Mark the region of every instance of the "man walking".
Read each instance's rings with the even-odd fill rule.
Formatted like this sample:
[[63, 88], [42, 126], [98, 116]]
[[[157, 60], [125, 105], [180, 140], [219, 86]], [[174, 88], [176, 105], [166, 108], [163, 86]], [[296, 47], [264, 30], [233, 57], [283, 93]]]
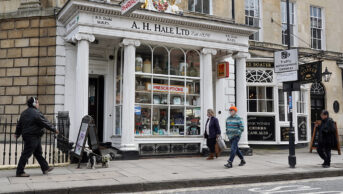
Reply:
[[27, 102], [28, 108], [22, 112], [19, 120], [17, 124], [15, 135], [18, 139], [22, 134], [24, 146], [24, 150], [23, 150], [17, 167], [16, 176], [19, 177], [30, 177], [24, 171], [25, 166], [29, 158], [33, 155], [37, 160], [41, 167], [43, 174], [46, 174], [54, 169], [48, 165], [47, 161], [43, 158], [42, 153], [41, 138], [44, 133], [43, 129], [45, 128], [58, 134], [59, 132], [43, 115], [38, 109], [39, 105], [38, 99], [32, 96]]
[[331, 149], [335, 147], [337, 144], [335, 133], [335, 129], [334, 122], [330, 117], [329, 119], [329, 112], [325, 110], [323, 110], [320, 116], [321, 116], [321, 123], [318, 127], [319, 138], [318, 141], [318, 146], [317, 151], [319, 155], [324, 161], [322, 165], [323, 168], [328, 168], [330, 167], [331, 159]]
[[231, 147], [231, 151], [229, 159], [227, 164], [223, 165], [228, 168], [232, 168], [232, 164], [234, 159], [236, 155], [236, 153], [241, 160], [239, 166], [244, 166], [246, 163], [242, 154], [240, 150], [239, 151], [238, 143], [240, 139], [242, 133], [244, 129], [244, 126], [242, 118], [237, 115], [237, 109], [235, 106], [231, 106], [229, 110], [231, 115], [227, 118], [226, 123], [226, 133], [230, 141]]

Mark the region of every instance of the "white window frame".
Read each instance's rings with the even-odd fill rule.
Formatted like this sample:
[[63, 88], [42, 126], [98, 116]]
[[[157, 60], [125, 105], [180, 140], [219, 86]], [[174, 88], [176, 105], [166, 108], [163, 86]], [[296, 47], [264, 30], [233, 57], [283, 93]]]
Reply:
[[[203, 10], [203, 5], [202, 7], [202, 11], [200, 12], [195, 10], [195, 5], [192, 6], [193, 9], [191, 11], [189, 8], [190, 7], [189, 4], [190, 3], [189, 0], [188, 0], [188, 11], [197, 13], [209, 15], [213, 15], [213, 1], [211, 0], [209, 0], [209, 13], [204, 13]], [[199, 0], [200, 1], [203, 3], [203, 0]], [[195, 1], [198, 1], [196, 0], [194, 0], [194, 2], [195, 4]]]
[[[321, 50], [325, 50], [326, 48], [325, 31], [325, 14], [324, 9], [323, 7], [311, 5], [310, 8], [310, 26], [311, 40], [310, 38], [311, 43], [311, 47], [312, 49]], [[321, 48], [318, 48], [318, 42], [316, 47], [313, 47], [313, 39], [312, 30], [313, 28], [316, 29], [320, 29], [321, 31]], [[311, 20], [312, 18], [317, 19], [321, 19], [322, 24], [320, 25], [322, 26], [321, 28], [317, 28], [312, 27], [312, 23]], [[321, 13], [321, 17], [318, 16], [318, 13], [317, 16], [313, 16], [312, 17], [311, 12], [313, 8], [315, 8], [320, 9]]]
[[[257, 1], [258, 1], [258, 17], [252, 17], [258, 20], [258, 25], [250, 25], [251, 26], [257, 27], [261, 28], [253, 35], [255, 37], [252, 39], [251, 40], [249, 36], [249, 40], [254, 41], [263, 41], [263, 36], [262, 15], [263, 17], [262, 8], [262, 0], [246, 0], [244, 2], [245, 4], [244, 9], [244, 13], [246, 10], [246, 6], [247, 2], [250, 3], [250, 1], [253, 1], [255, 6], [256, 2]], [[245, 18], [251, 16], [247, 16], [245, 13]], [[246, 21], [245, 20], [245, 24], [248, 25], [249, 25]], [[257, 37], [256, 35], [257, 33]], [[254, 8], [255, 10], [255, 7]]]
[[[293, 7], [293, 12], [290, 12], [291, 18], [290, 16], [291, 22], [290, 20], [291, 30], [291, 46], [293, 46], [293, 47], [298, 45], [297, 38], [297, 30], [298, 32], [297, 23], [297, 14], [296, 3], [294, 2], [290, 2], [290, 8]], [[281, 0], [281, 7], [280, 5], [281, 13], [281, 27], [282, 29], [285, 24], [287, 29], [287, 13], [286, 15], [287, 10], [285, 8], [284, 12], [283, 9], [282, 4], [284, 3], [286, 7], [287, 5], [285, 0]], [[282, 37], [285, 36], [287, 37], [286, 34], [283, 33], [283, 29], [281, 34], [282, 38], [282, 44], [287, 45], [285, 39]], [[282, 14], [284, 13], [285, 15]], [[290, 11], [292, 11], [291, 9]]]

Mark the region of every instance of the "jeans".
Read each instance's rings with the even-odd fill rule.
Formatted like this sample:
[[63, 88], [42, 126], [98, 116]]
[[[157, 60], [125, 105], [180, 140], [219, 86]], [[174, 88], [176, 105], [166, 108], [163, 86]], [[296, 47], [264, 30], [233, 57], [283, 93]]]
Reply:
[[41, 137], [23, 137], [24, 143], [24, 149], [22, 152], [17, 168], [16, 174], [19, 175], [24, 173], [24, 169], [26, 165], [28, 160], [32, 155], [32, 153], [37, 160], [41, 167], [41, 169], [43, 172], [49, 169], [48, 163], [47, 162], [42, 155], [43, 154], [42, 150], [41, 141]]
[[245, 159], [244, 158], [243, 155], [239, 149], [238, 144], [238, 143], [240, 139], [240, 137], [238, 136], [233, 137], [230, 141], [231, 147], [231, 151], [230, 156], [228, 162], [232, 163], [236, 155], [236, 153], [241, 160]]
[[331, 147], [329, 146], [321, 146], [319, 145], [317, 149], [317, 151], [319, 155], [324, 161], [324, 162], [326, 165], [330, 165], [331, 161]]

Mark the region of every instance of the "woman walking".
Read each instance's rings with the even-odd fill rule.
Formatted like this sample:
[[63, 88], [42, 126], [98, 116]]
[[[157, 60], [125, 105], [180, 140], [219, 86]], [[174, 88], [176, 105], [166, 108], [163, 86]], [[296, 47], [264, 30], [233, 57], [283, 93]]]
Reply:
[[[210, 153], [209, 158], [208, 156], [207, 160], [212, 160], [214, 159], [215, 151], [216, 139], [219, 135], [220, 137], [221, 132], [218, 119], [214, 116], [214, 112], [212, 109], [208, 109], [207, 112], [208, 119], [207, 120], [205, 126], [205, 130], [204, 137], [205, 137], [207, 141], [207, 145], [209, 149]], [[216, 153], [216, 157], [218, 157], [218, 153]]]

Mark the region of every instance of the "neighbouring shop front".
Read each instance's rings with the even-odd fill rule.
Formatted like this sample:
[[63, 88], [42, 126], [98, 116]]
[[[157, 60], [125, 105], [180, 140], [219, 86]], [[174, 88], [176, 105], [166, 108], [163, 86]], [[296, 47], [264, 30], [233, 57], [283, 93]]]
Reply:
[[[289, 125], [288, 110], [289, 100], [285, 91], [283, 91], [282, 84], [277, 82], [277, 76], [274, 72], [274, 65], [273, 58], [252, 58], [247, 60], [247, 74], [246, 79], [247, 85], [248, 135], [249, 144], [288, 144], [289, 136]], [[310, 111], [310, 90], [311, 84], [306, 84], [301, 86], [300, 91], [293, 92], [293, 97], [292, 101], [293, 107], [293, 126], [295, 126], [295, 134], [296, 143], [308, 143], [311, 138], [311, 132], [309, 116]]]
[[[209, 19], [199, 18], [195, 16], [183, 16], [146, 10], [138, 10], [127, 16], [120, 15], [120, 5], [108, 5], [94, 2], [70, 0], [59, 13], [58, 20], [60, 25], [58, 37], [61, 51], [61, 62], [65, 67], [65, 71], [60, 73], [65, 82], [65, 88], [61, 88], [64, 97], [61, 101], [64, 110], [70, 111], [72, 129], [77, 129], [83, 115], [89, 114], [88, 109], [90, 102], [94, 110], [101, 110], [96, 115], [103, 114], [99, 121], [103, 123], [101, 131], [103, 142], [111, 142], [112, 145], [128, 155], [151, 155], [200, 153], [206, 146], [203, 136], [207, 109], [211, 108], [216, 110], [223, 130], [229, 106], [233, 104], [238, 106], [239, 113], [246, 121], [247, 109], [245, 99], [236, 100], [231, 98], [235, 93], [240, 96], [247, 96], [245, 76], [233, 76], [242, 75], [246, 72], [246, 60], [248, 56], [248, 38], [256, 29], [213, 18]], [[223, 78], [217, 77], [215, 72], [219, 63], [230, 65], [235, 68], [227, 68], [230, 72]], [[248, 147], [246, 128], [241, 141], [242, 147]], [[103, 100], [103, 105], [96, 109], [94, 99]], [[94, 83], [103, 83], [104, 89], [95, 89]], [[76, 138], [77, 130], [71, 130], [71, 140]], [[93, 80], [100, 77], [99, 82]], [[93, 82], [88, 82], [91, 77]]]

